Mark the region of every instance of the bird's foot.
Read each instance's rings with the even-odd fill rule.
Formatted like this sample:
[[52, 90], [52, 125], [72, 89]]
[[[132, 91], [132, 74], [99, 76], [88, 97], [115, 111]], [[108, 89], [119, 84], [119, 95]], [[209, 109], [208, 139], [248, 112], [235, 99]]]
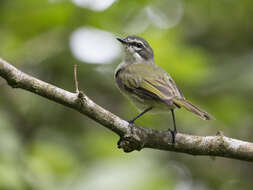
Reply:
[[130, 124], [134, 124], [135, 119], [131, 119], [133, 120], [128, 120], [129, 125]]
[[175, 139], [177, 132], [176, 130], [171, 130], [169, 127], [168, 131], [171, 133], [172, 137], [172, 144], [175, 144]]
[[133, 129], [134, 121], [136, 120], [133, 119], [128, 121], [130, 128], [131, 134], [133, 134]]

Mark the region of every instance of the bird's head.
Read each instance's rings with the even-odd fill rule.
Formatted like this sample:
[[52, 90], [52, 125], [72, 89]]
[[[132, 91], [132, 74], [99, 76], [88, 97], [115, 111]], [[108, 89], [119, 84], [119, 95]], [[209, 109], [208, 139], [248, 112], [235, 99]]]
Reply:
[[124, 47], [125, 55], [125, 60], [129, 62], [134, 62], [138, 63], [143, 62], [153, 62], [153, 51], [147, 41], [140, 37], [136, 36], [129, 36], [125, 38], [117, 38], [117, 40], [121, 42]]

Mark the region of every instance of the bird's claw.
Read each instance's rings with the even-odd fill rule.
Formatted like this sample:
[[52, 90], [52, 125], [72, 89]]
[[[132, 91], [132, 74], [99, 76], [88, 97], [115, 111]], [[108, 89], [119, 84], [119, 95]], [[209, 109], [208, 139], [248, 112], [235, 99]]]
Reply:
[[169, 127], [168, 131], [171, 133], [172, 137], [172, 144], [175, 144], [175, 139], [177, 132], [176, 130], [171, 130]]

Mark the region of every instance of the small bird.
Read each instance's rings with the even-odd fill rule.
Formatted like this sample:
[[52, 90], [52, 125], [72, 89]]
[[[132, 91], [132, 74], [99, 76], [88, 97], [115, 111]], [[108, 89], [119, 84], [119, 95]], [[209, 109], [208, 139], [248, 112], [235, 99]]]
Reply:
[[175, 144], [175, 138], [177, 131], [174, 110], [176, 108], [180, 108], [182, 107], [191, 112], [195, 114], [205, 120], [209, 120], [213, 117], [206, 112], [202, 110], [185, 99], [183, 95], [176, 85], [176, 84], [169, 74], [164, 70], [155, 64], [154, 58], [153, 51], [148, 42], [142, 38], [137, 36], [129, 36], [125, 38], [117, 38], [117, 40], [121, 42], [124, 47], [124, 57], [123, 61], [118, 66], [115, 71], [115, 78], [117, 85], [123, 94], [127, 96], [137, 107], [141, 112], [128, 123], [133, 124], [135, 120], [143, 115], [148, 112], [154, 113], [165, 112], [170, 111], [172, 115], [174, 130], [169, 129], [172, 135], [172, 143]]

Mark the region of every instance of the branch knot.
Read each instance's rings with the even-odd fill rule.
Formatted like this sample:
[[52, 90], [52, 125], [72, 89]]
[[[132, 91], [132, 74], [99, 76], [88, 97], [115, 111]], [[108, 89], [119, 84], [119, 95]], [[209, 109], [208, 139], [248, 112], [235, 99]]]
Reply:
[[120, 138], [117, 144], [118, 144], [118, 148], [122, 148], [124, 151], [125, 152], [131, 152], [135, 150], [136, 150], [140, 151], [144, 146], [145, 142], [144, 144], [143, 138], [142, 140], [139, 134], [138, 136], [138, 130], [134, 130], [136, 129], [135, 125], [131, 124], [129, 124], [130, 129], [128, 133], [127, 133], [121, 137]]
[[136, 150], [140, 151], [143, 147], [142, 143], [132, 136], [123, 136], [125, 137], [120, 137], [120, 138], [117, 144], [118, 146], [118, 148], [122, 148], [124, 151], [125, 152], [131, 152], [135, 150]]

